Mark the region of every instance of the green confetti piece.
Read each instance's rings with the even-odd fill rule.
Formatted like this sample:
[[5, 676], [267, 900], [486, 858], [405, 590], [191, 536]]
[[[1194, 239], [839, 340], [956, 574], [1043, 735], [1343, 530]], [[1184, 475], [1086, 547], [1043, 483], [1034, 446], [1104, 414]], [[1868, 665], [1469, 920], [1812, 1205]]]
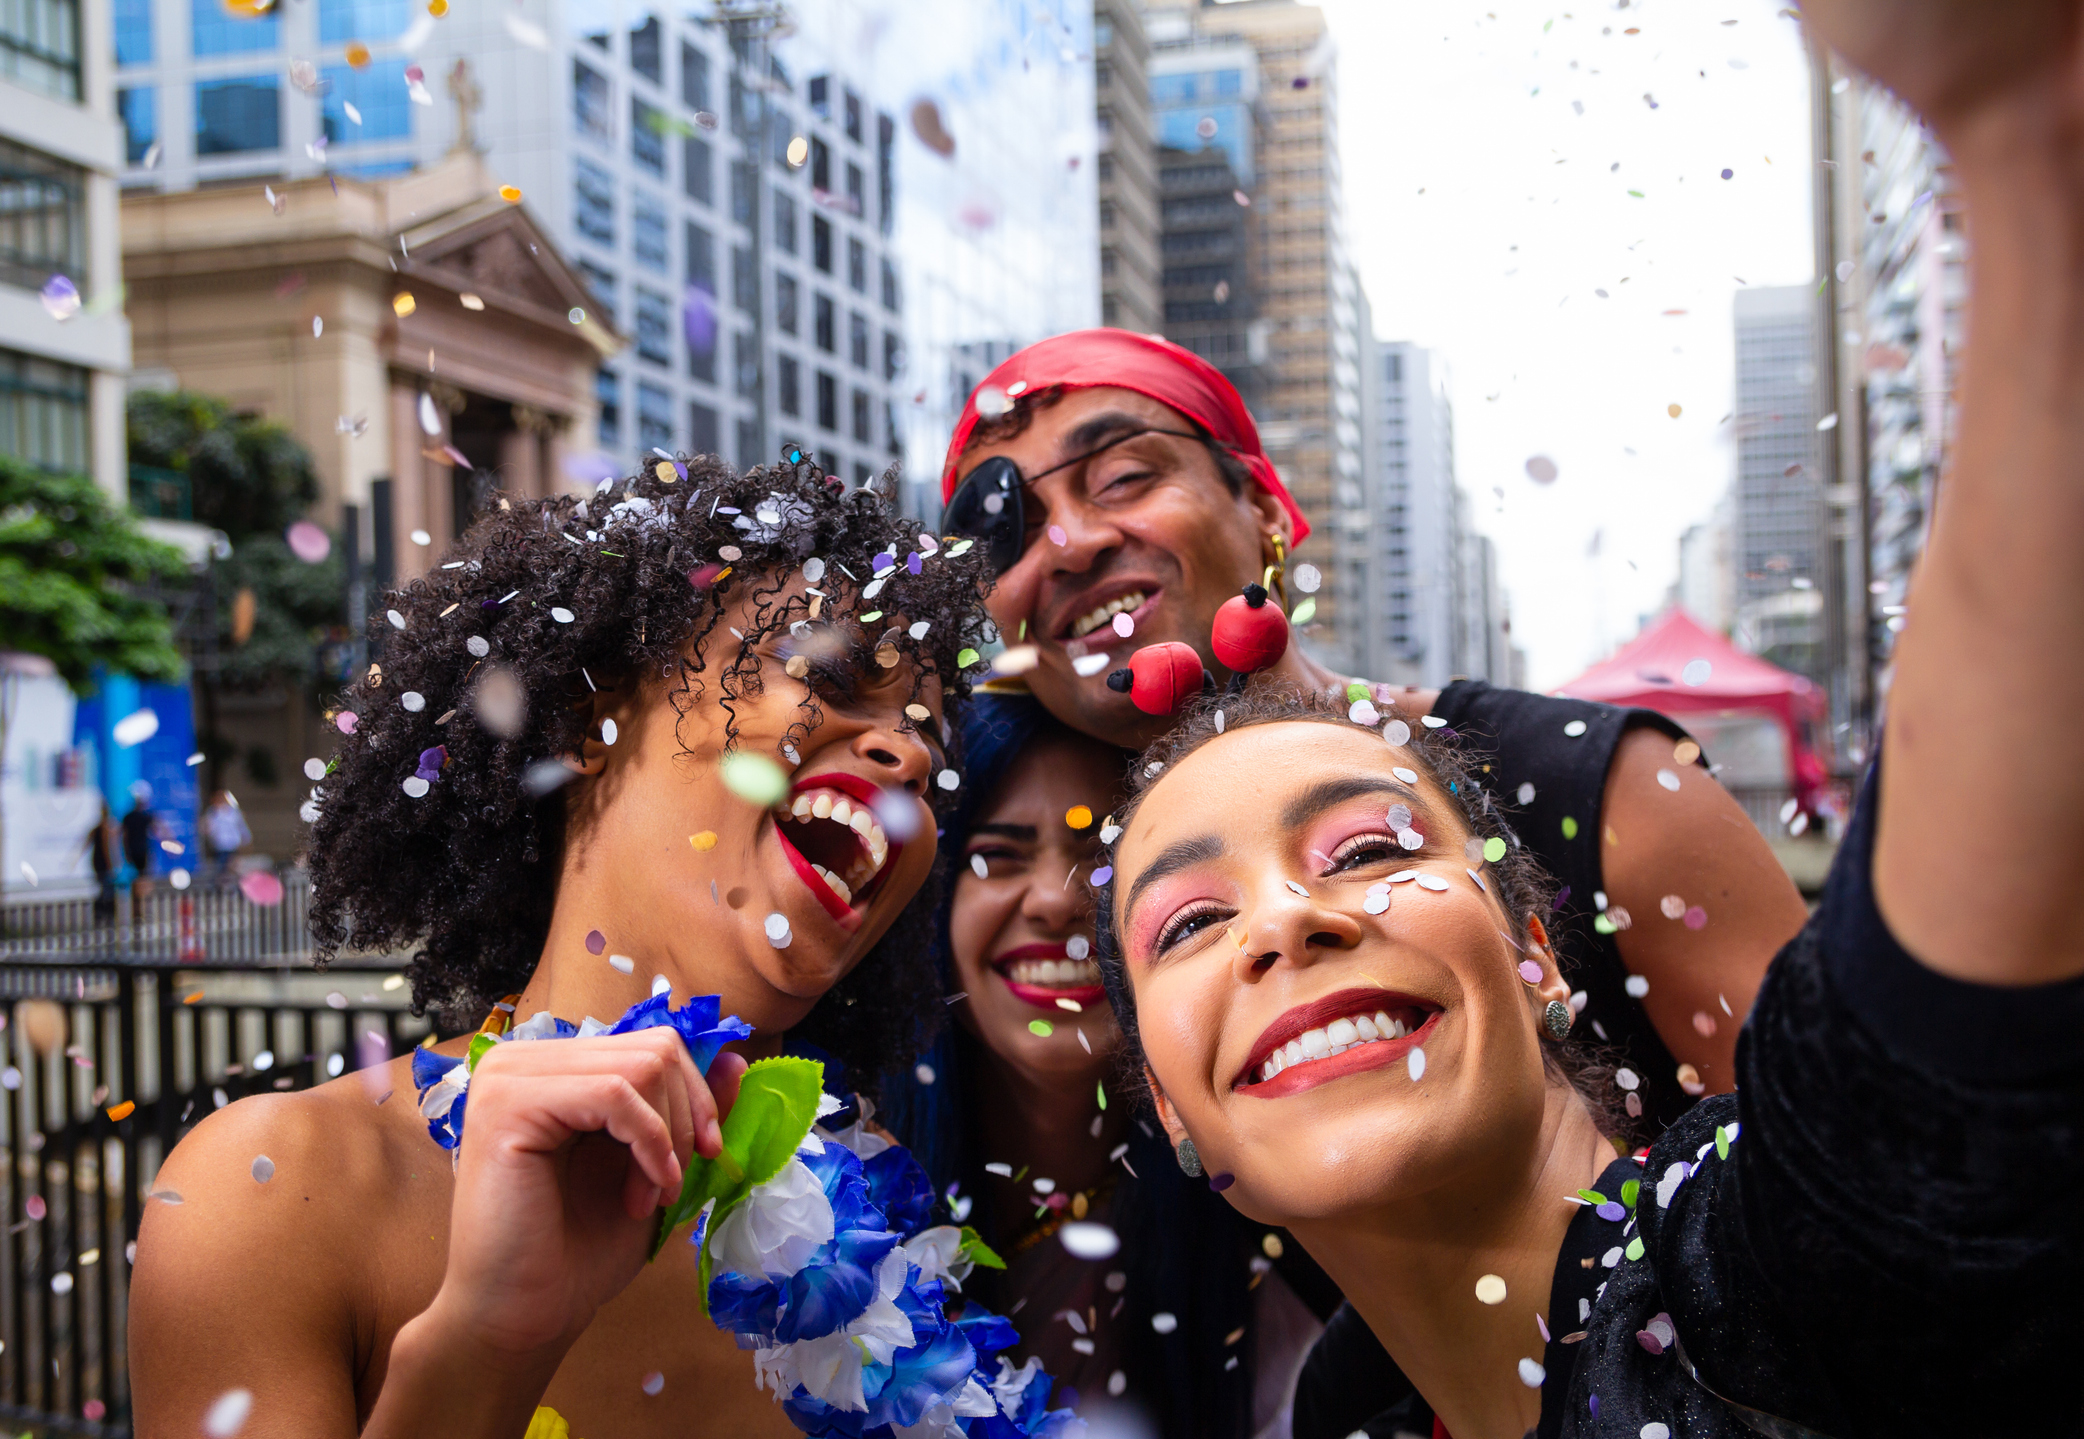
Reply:
[[1032, 1033], [1039, 1037], [1046, 1038], [1051, 1036], [1054, 1031], [1053, 1025], [1046, 1020], [1036, 1019], [1030, 1021], [1028, 1027]]
[[1624, 1182], [1621, 1192], [1621, 1201], [1624, 1206], [1632, 1210], [1636, 1207], [1642, 1183], [1636, 1179], [1631, 1179]]
[[1730, 1146], [1730, 1137], [1726, 1127], [1718, 1126], [1715, 1133], [1715, 1146], [1718, 1159], [1727, 1160]]
[[973, 547], [974, 542], [967, 538], [957, 542], [945, 551], [946, 555], [952, 558], [961, 556], [969, 552]]
[[1098, 1106], [1103, 1112], [1108, 1108], [1108, 1102], [1104, 1087], [1104, 1082], [1099, 1082], [1096, 1087]]
[[1565, 840], [1573, 840], [1578, 836], [1579, 826], [1574, 817], [1566, 816], [1561, 820], [1561, 831]]
[[1553, 17], [1545, 22], [1542, 28], [1544, 34], [1549, 33], [1553, 25]]
[[1596, 916], [1594, 922], [1595, 932], [1604, 935], [1618, 932], [1618, 928], [1608, 916], [1602, 913]]
[[780, 802], [788, 792], [788, 779], [778, 764], [764, 756], [740, 750], [726, 752], [719, 764], [721, 778], [728, 789], [739, 798], [750, 804], [765, 808]]
[[1346, 688], [1345, 696], [1348, 703], [1354, 703], [1370, 698], [1369, 687], [1363, 682], [1355, 680], [1349, 682]]
[[1503, 860], [1507, 852], [1507, 845], [1503, 839], [1495, 836], [1485, 840], [1483, 847], [1483, 857], [1486, 862], [1495, 864]]
[[1641, 1236], [1636, 1236], [1630, 1240], [1624, 1252], [1627, 1259], [1631, 1261], [1641, 1260], [1645, 1252], [1645, 1246]]
[[873, 622], [881, 619], [884, 614], [880, 609], [865, 613], [858, 617], [863, 623]]
[[1297, 626], [1306, 625], [1314, 619], [1317, 607], [1315, 597], [1311, 596], [1304, 599], [1291, 613], [1291, 623]]
[[1577, 1193], [1578, 1197], [1584, 1200], [1587, 1204], [1595, 1206], [1608, 1202], [1605, 1196], [1600, 1191], [1589, 1189], [1580, 1189]]
[[958, 653], [957, 662], [958, 669], [965, 669], [979, 662], [980, 656], [977, 649], [966, 647]]
[[1645, 198], [1644, 192], [1632, 189], [1627, 192], [1631, 197], [1638, 198]]

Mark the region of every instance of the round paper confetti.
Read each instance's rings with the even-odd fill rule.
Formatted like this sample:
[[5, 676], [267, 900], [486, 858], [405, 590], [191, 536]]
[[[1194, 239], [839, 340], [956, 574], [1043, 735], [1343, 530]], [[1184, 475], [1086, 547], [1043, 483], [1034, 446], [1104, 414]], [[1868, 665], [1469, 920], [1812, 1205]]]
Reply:
[[203, 1423], [204, 1433], [214, 1439], [229, 1439], [243, 1428], [251, 1412], [253, 1396], [250, 1390], [235, 1387], [218, 1397], [206, 1413]]
[[1066, 941], [1066, 952], [1068, 957], [1073, 960], [1083, 960], [1087, 958], [1092, 950], [1090, 942], [1085, 935], [1073, 935]]
[[406, 628], [407, 623], [403, 614], [394, 608], [386, 611], [387, 622], [395, 629], [402, 631]]
[[642, 1391], [649, 1396], [655, 1396], [662, 1392], [665, 1380], [662, 1372], [654, 1371], [645, 1375], [641, 1383]]
[[1641, 1439], [1670, 1439], [1670, 1428], [1662, 1422], [1651, 1422], [1643, 1426], [1639, 1432]]
[[1363, 905], [1364, 912], [1371, 915], [1379, 915], [1388, 911], [1391, 905], [1391, 891], [1385, 886], [1370, 887], [1364, 896]]
[[1530, 782], [1524, 782], [1518, 787], [1517, 796], [1518, 803], [1523, 806], [1530, 805], [1536, 797], [1536, 787]]
[[1712, 676], [1713, 666], [1711, 661], [1701, 658], [1697, 658], [1688, 662], [1681, 671], [1681, 679], [1687, 686], [1694, 687], [1705, 685]]
[[1668, 919], [1681, 919], [1685, 913], [1687, 906], [1683, 898], [1674, 894], [1663, 897], [1660, 901], [1660, 911]]
[[604, 718], [601, 724], [601, 735], [603, 743], [610, 746], [614, 745], [618, 737], [619, 732], [615, 721], [611, 718]]
[[60, 322], [68, 320], [78, 313], [81, 307], [81, 297], [76, 285], [70, 278], [61, 274], [52, 274], [40, 289], [40, 300], [47, 313]]
[[1507, 1296], [1507, 1283], [1501, 1276], [1494, 1274], [1484, 1274], [1475, 1283], [1475, 1297], [1484, 1304], [1494, 1306], [1503, 1302]]
[[1549, 456], [1536, 454], [1525, 461], [1525, 470], [1529, 477], [1542, 485], [1552, 484], [1558, 477], [1559, 472], [1556, 463]]
[[937, 1076], [936, 1072], [932, 1066], [923, 1062], [916, 1065], [914, 1070], [915, 1078], [921, 1085], [931, 1085], [936, 1082]]
[[1680, 780], [1678, 775], [1670, 769], [1658, 769], [1656, 776], [1658, 784], [1665, 789], [1672, 792], [1677, 792], [1680, 787]]
[[989, 878], [988, 863], [982, 853], [977, 853], [970, 856], [969, 865], [970, 869], [979, 879]]
[[1518, 1361], [1518, 1372], [1521, 1382], [1530, 1389], [1538, 1389], [1544, 1384], [1546, 1376], [1544, 1367], [1532, 1358], [1524, 1357]]
[[323, 779], [328, 768], [325, 760], [314, 757], [306, 760], [303, 767], [303, 772], [308, 779], [315, 781]]
[[466, 640], [466, 649], [473, 657], [482, 658], [488, 656], [490, 647], [489, 643], [483, 636], [473, 635]]
[[419, 546], [425, 547], [432, 545], [432, 535], [424, 529], [415, 529], [409, 536], [413, 543]]
[[1091, 807], [1082, 804], [1071, 807], [1066, 813], [1065, 818], [1066, 825], [1080, 831], [1093, 825], [1094, 818]]
[[1682, 415], [1683, 411], [1683, 407], [1677, 403], [1672, 403], [1667, 406], [1667, 412], [1670, 417], [1676, 419]]
[[931, 711], [921, 704], [911, 703], [906, 706], [904, 712], [908, 718], [917, 723], [927, 723], [932, 719]]
[[1047, 532], [1048, 537], [1053, 544], [1061, 547], [1068, 545], [1068, 534], [1060, 525], [1053, 524], [1048, 527]]
[[793, 937], [789, 919], [777, 911], [766, 916], [763, 927], [767, 938], [772, 946], [779, 949], [788, 947]]
[[1409, 743], [1411, 732], [1409, 725], [1400, 719], [1393, 719], [1385, 726], [1383, 731], [1386, 742], [1393, 747], [1402, 747]]
[[1518, 972], [1523, 981], [1530, 985], [1539, 985], [1544, 977], [1544, 973], [1540, 964], [1533, 960], [1527, 959], [1520, 962], [1517, 967]]
[[272, 1180], [276, 1172], [276, 1165], [267, 1155], [260, 1155], [253, 1160], [251, 1166], [251, 1175], [256, 1182], [264, 1184]]
[[1029, 1021], [1028, 1027], [1032, 1033], [1039, 1037], [1046, 1038], [1051, 1036], [1054, 1031], [1053, 1025], [1047, 1021], [1039, 1019]]
[[1624, 1091], [1634, 1091], [1640, 1086], [1640, 1078], [1633, 1070], [1626, 1067], [1616, 1069], [1614, 1077], [1616, 1085]]
[[1130, 614], [1126, 612], [1119, 612], [1113, 617], [1111, 624], [1113, 631], [1122, 638], [1132, 637], [1135, 629], [1134, 622]]
[[1686, 909], [1683, 916], [1683, 924], [1690, 930], [1697, 931], [1705, 927], [1708, 920], [1708, 914], [1703, 907], [1696, 905]]
[[552, 607], [550, 613], [553, 620], [560, 624], [571, 624], [575, 618], [574, 612], [562, 607]]
[[1506, 842], [1500, 837], [1493, 836], [1483, 841], [1482, 856], [1486, 862], [1494, 864], [1501, 862], [1505, 857], [1507, 850]]
[[1322, 576], [1320, 569], [1312, 564], [1304, 563], [1296, 567], [1291, 578], [1297, 591], [1306, 595], [1315, 593], [1321, 588]]
[[1127, 1383], [1126, 1374], [1120, 1370], [1115, 1370], [1109, 1376], [1106, 1387], [1110, 1397], [1119, 1397], [1126, 1391]]
[[1091, 884], [1095, 887], [1103, 887], [1111, 882], [1113, 875], [1113, 867], [1104, 865], [1095, 868], [1091, 876]]
[[1579, 719], [1568, 722], [1564, 727], [1564, 732], [1567, 737], [1575, 738], [1583, 736], [1587, 732], [1588, 726], [1584, 720]]
[[589, 931], [584, 942], [589, 953], [597, 956], [603, 953], [605, 949], [605, 937], [601, 931], [595, 929]]
[[1407, 1055], [1407, 1069], [1411, 1079], [1415, 1082], [1420, 1080], [1425, 1072], [1426, 1060], [1423, 1048], [1413, 1048]]
[[1175, 1315], [1169, 1312], [1159, 1312], [1152, 1315], [1151, 1326], [1156, 1333], [1163, 1335], [1174, 1333], [1178, 1326], [1178, 1321]]
[[424, 797], [430, 790], [430, 782], [416, 774], [406, 778], [402, 783], [402, 789], [409, 797], [416, 798]]
[[141, 708], [126, 715], [115, 723], [111, 732], [116, 744], [123, 748], [132, 748], [152, 738], [160, 729], [160, 721], [157, 712], [148, 708]]
[[502, 200], [508, 203], [519, 203], [522, 198], [522, 192], [519, 187], [510, 184], [501, 186], [498, 192]]
[[690, 842], [694, 850], [698, 852], [706, 852], [715, 848], [718, 838], [716, 832], [709, 830], [704, 830], [690, 836]]
[[415, 691], [405, 691], [400, 696], [400, 706], [410, 713], [418, 713], [423, 711], [426, 703], [423, 695]]
[[1673, 761], [1680, 766], [1691, 766], [1700, 758], [1701, 748], [1694, 740], [1687, 739], [1679, 742], [1674, 746]]
[[952, 791], [960, 785], [960, 776], [954, 769], [942, 769], [936, 777], [936, 784], [944, 791]]
[[1719, 1027], [1719, 1021], [1712, 1015], [1704, 1011], [1696, 1011], [1692, 1017], [1691, 1023], [1698, 1033], [1704, 1037], [1712, 1037], [1717, 1031]]
[[239, 884], [242, 894], [253, 904], [264, 907], [272, 907], [282, 902], [284, 891], [282, 882], [278, 876], [268, 870], [255, 870], [241, 877]]
[[1396, 778], [1406, 784], [1413, 785], [1418, 784], [1418, 774], [1413, 770], [1406, 767], [1393, 767], [1392, 772]]
[[1624, 989], [1631, 998], [1641, 999], [1646, 995], [1649, 987], [1648, 977], [1641, 975], [1629, 975], [1624, 983]]
[[1058, 1237], [1065, 1250], [1077, 1258], [1090, 1261], [1105, 1260], [1120, 1251], [1121, 1241], [1115, 1230], [1105, 1224], [1089, 1221], [1072, 1221], [1064, 1224], [1058, 1231]]
[[778, 804], [788, 793], [788, 780], [778, 764], [764, 756], [741, 750], [733, 750], [725, 754], [719, 763], [720, 776], [726, 788], [733, 794], [748, 803], [765, 808]]
[[327, 558], [331, 550], [331, 540], [326, 531], [309, 521], [301, 520], [290, 525], [285, 535], [286, 543], [298, 559], [308, 564], [319, 564]]
[[630, 974], [634, 972], [635, 963], [632, 957], [619, 954], [611, 954], [608, 958], [611, 967], [624, 974]]

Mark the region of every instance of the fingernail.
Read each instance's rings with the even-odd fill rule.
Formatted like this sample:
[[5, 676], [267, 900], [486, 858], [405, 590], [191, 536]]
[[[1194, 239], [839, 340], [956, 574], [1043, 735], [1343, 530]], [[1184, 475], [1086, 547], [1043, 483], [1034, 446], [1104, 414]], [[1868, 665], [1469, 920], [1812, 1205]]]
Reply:
[[716, 1121], [712, 1119], [707, 1125], [704, 1134], [704, 1147], [708, 1149], [721, 1150], [722, 1143], [720, 1127]]

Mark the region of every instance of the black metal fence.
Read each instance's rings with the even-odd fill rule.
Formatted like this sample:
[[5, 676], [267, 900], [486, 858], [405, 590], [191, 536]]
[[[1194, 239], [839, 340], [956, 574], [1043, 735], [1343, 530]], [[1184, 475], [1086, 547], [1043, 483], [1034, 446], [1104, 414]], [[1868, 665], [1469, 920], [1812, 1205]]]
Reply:
[[[293, 881], [279, 906], [256, 906], [241, 893], [151, 896], [140, 923], [130, 924], [126, 895], [116, 923], [97, 923], [92, 899], [8, 905], [0, 914], [0, 1260], [0, 1421], [44, 1434], [126, 1436], [131, 1432], [125, 1303], [139, 1222], [162, 1159], [196, 1121], [245, 1094], [305, 1088], [401, 1053], [430, 1031], [406, 1011], [407, 993], [386, 957], [372, 957], [312, 970], [302, 929], [303, 888]], [[200, 940], [207, 962], [179, 962], [183, 939]]]

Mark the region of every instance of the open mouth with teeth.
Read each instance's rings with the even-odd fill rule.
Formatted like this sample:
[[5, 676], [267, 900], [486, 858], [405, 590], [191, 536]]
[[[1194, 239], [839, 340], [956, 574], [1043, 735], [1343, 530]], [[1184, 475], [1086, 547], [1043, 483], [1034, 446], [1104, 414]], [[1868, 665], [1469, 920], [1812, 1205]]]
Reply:
[[776, 834], [792, 866], [828, 913], [849, 928], [857, 923], [881, 887], [903, 844], [891, 841], [871, 808], [878, 792], [873, 784], [849, 774], [831, 773], [804, 778], [793, 786], [788, 800], [776, 808]]
[[991, 966], [1014, 996], [1035, 1007], [1048, 1010], [1065, 1010], [1075, 1013], [1105, 1000], [1098, 964], [1083, 943], [1079, 957], [1073, 957], [1065, 944], [1034, 943], [1018, 946], [992, 959]]
[[1289, 1010], [1266, 1029], [1233, 1082], [1234, 1091], [1256, 1097], [1274, 1098], [1302, 1091], [1335, 1078], [1396, 1063], [1421, 1044], [1443, 1013], [1438, 1004], [1378, 989], [1353, 989]]
[[1071, 639], [1083, 638], [1109, 625], [1117, 614], [1128, 614], [1134, 619], [1155, 597], [1156, 591], [1139, 588], [1122, 593], [1074, 619], [1065, 635]]

